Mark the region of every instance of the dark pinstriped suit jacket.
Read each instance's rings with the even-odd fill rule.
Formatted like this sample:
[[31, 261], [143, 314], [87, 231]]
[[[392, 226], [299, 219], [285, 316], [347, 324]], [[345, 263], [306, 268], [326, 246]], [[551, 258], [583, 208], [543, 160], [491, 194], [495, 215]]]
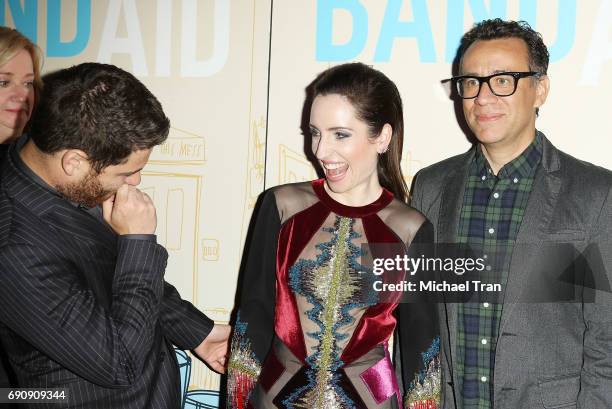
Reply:
[[0, 175], [0, 343], [8, 356], [18, 387], [68, 387], [70, 399], [66, 405], [52, 407], [105, 408], [178, 408], [180, 403], [178, 367], [171, 343], [185, 349], [193, 349], [206, 337], [214, 323], [189, 303], [181, 300], [176, 290], [163, 279], [167, 256], [165, 249], [153, 241], [117, 237], [109, 228], [95, 217], [46, 189], [20, 168], [14, 144], [4, 161]]

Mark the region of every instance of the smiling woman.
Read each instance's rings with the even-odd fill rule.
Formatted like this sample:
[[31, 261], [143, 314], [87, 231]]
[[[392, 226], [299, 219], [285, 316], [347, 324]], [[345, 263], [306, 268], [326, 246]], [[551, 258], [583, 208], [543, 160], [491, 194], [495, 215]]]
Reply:
[[[406, 406], [435, 408], [439, 401], [440, 381], [437, 348], [437, 320], [432, 304], [400, 303], [402, 294], [377, 292], [373, 285], [376, 277], [363, 257], [369, 251], [378, 256], [410, 255], [415, 249], [414, 243], [432, 243], [433, 228], [423, 215], [406, 204], [407, 191], [400, 167], [403, 133], [402, 103], [396, 85], [382, 73], [363, 64], [355, 63], [336, 66], [322, 73], [309, 88], [312, 102], [310, 120], [313, 153], [326, 176], [315, 181], [278, 186], [265, 193], [257, 216], [240, 286], [239, 307], [228, 370], [228, 405], [235, 408], [307, 407], [311, 409], [352, 408], [394, 409]], [[399, 331], [402, 377], [397, 378], [387, 347], [397, 325]], [[383, 277], [387, 283], [401, 282], [403, 271], [392, 277]], [[383, 246], [366, 247], [377, 242]]]
[[38, 47], [15, 29], [0, 26], [0, 144], [9, 143], [20, 136], [23, 132], [30, 118], [42, 85], [40, 74], [40, 51]]

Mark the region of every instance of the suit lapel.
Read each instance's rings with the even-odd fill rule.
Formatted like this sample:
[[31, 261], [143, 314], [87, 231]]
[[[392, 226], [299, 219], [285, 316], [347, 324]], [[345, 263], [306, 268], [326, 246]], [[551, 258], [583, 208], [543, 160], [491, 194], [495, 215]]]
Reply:
[[75, 239], [79, 240], [84, 240], [90, 243], [95, 243], [96, 246], [100, 246], [110, 253], [115, 254], [116, 236], [112, 230], [94, 216], [86, 211], [77, 208], [63, 199], [59, 198], [60, 203], [55, 203], [55, 206], [42, 216], [45, 221], [70, 235], [77, 236]]
[[[460, 165], [448, 173], [443, 182], [443, 191], [441, 197], [439, 216], [437, 226], [437, 243], [457, 243], [457, 230], [463, 199], [469, 166], [474, 154], [474, 149], [471, 149], [461, 158]], [[442, 319], [446, 319], [445, 325], [447, 326], [448, 334], [447, 344], [443, 346], [444, 350], [451, 351], [451, 357], [446, 357], [449, 368], [454, 368], [454, 365], [457, 361], [456, 350], [457, 328], [457, 303], [446, 303], [441, 314]], [[454, 385], [458, 385], [456, 376], [453, 371], [453, 381]], [[457, 398], [460, 398], [459, 393]]]
[[525, 283], [529, 282], [528, 277], [530, 273], [531, 257], [523, 253], [522, 249], [533, 248], [532, 244], [541, 241], [545, 236], [552, 217], [561, 187], [562, 182], [557, 172], [560, 166], [558, 150], [543, 136], [543, 149], [541, 166], [537, 170], [535, 180], [517, 236], [512, 256], [504, 298], [504, 303], [500, 326], [499, 334], [502, 334], [512, 312], [525, 289]]
[[471, 150], [464, 155], [461, 161], [461, 166], [454, 169], [449, 172], [443, 182], [443, 191], [441, 197], [439, 217], [437, 225], [437, 242], [442, 243], [455, 243], [457, 239], [456, 237], [459, 220], [460, 212], [462, 206], [465, 187], [467, 180], [467, 174], [470, 162], [473, 156], [473, 150]]
[[60, 240], [65, 256], [73, 262], [84, 280], [103, 307], [109, 308], [112, 300], [111, 293], [111, 288], [116, 255], [116, 235], [111, 229], [93, 215], [86, 211], [78, 208], [52, 191], [40, 185], [16, 166], [9, 152], [2, 176], [4, 190], [11, 199], [23, 206], [41, 223], [49, 227], [44, 227], [40, 234], [51, 234], [50, 229], [55, 231], [60, 235], [53, 235], [55, 240]]

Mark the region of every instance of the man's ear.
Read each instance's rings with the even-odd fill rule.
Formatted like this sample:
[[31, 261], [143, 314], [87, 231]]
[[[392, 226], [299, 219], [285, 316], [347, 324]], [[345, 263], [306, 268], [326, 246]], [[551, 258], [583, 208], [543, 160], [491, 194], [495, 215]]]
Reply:
[[538, 79], [536, 86], [536, 96], [535, 101], [534, 108], [539, 108], [546, 102], [547, 96], [549, 92], [550, 85], [549, 76], [545, 75]]
[[90, 170], [90, 165], [86, 155], [83, 151], [76, 149], [70, 149], [65, 151], [61, 155], [61, 163], [62, 169], [65, 175], [69, 177], [75, 177], [79, 178], [83, 175], [89, 174]]

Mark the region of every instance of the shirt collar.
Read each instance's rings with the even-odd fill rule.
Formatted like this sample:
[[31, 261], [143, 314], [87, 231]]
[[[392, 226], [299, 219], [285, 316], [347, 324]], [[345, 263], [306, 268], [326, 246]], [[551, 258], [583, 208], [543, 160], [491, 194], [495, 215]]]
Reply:
[[[65, 199], [55, 188], [46, 182], [31, 169], [27, 165], [20, 156], [20, 152], [27, 142], [28, 142], [29, 138], [25, 133], [14, 144], [14, 148], [9, 150], [11, 157], [11, 159], [18, 171], [22, 173], [42, 188], [54, 195]], [[88, 208], [72, 201], [67, 201], [71, 204], [76, 207], [88, 210]]]
[[[542, 155], [542, 136], [540, 132], [536, 132], [536, 136], [530, 145], [517, 157], [502, 167], [498, 173], [496, 178], [519, 178], [532, 177], [541, 161]], [[490, 166], [482, 151], [480, 144], [477, 144], [476, 153], [473, 160], [474, 167], [471, 167], [479, 177], [487, 177], [493, 174]]]
[[20, 156], [20, 152], [27, 142], [28, 142], [29, 138], [28, 136], [24, 134], [14, 143], [14, 148], [9, 150], [11, 159], [18, 171], [24, 174], [35, 183], [46, 190], [57, 196], [60, 196], [59, 192], [40, 177], [25, 164]]

